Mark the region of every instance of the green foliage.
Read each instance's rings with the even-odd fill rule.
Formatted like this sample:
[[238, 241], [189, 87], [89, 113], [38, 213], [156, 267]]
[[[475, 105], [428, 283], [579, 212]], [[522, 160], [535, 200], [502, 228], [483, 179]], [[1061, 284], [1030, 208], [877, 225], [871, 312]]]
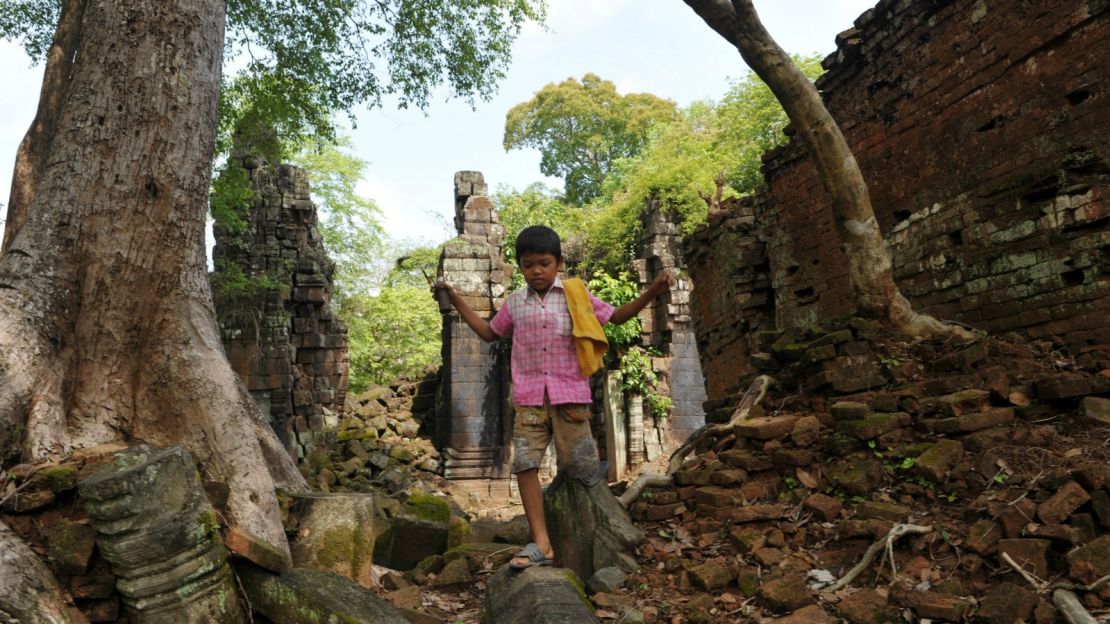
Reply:
[[[622, 272], [615, 278], [604, 272], [595, 272], [587, 285], [591, 292], [599, 298], [617, 307], [630, 302], [639, 295], [638, 287], [631, 279], [627, 272]], [[602, 327], [609, 344], [611, 353], [620, 353], [625, 348], [638, 342], [641, 334], [642, 324], [637, 316], [620, 325], [608, 323]]]
[[438, 269], [438, 263], [442, 250], [441, 246], [423, 246], [410, 249], [391, 255], [396, 258], [393, 268], [386, 277], [385, 286], [398, 286], [403, 285], [428, 288], [428, 278], [434, 279]]
[[617, 92], [614, 84], [593, 74], [586, 74], [581, 81], [569, 79], [558, 84], [550, 83], [535, 94], [533, 98], [514, 107], [507, 114], [503, 143], [506, 150], [530, 147], [541, 151], [541, 173], [563, 178], [567, 202], [581, 206], [600, 194], [601, 185], [616, 160], [635, 155], [644, 147], [651, 126], [674, 117], [675, 103], [649, 94], [631, 94], [623, 96]]
[[639, 347], [632, 347], [621, 357], [619, 368], [622, 374], [621, 379], [622, 389], [627, 393], [644, 396], [654, 417], [659, 418], [667, 418], [671, 411], [673, 403], [670, 398], [657, 392], [658, 377], [652, 368], [651, 354]]
[[52, 40], [60, 12], [61, 0], [0, 0], [0, 38], [17, 41], [35, 62], [44, 61]]
[[[726, 198], [750, 192], [762, 182], [761, 159], [763, 152], [786, 141], [782, 130], [788, 123], [785, 113], [768, 87], [753, 74], [731, 85], [719, 104], [695, 102], [667, 121], [656, 123], [647, 135], [646, 142], [638, 152], [615, 160], [597, 196], [587, 208], [588, 270], [618, 271], [637, 255], [636, 245], [642, 235], [642, 216], [647, 206], [653, 202], [673, 214], [685, 233], [689, 233], [707, 218], [708, 204], [702, 196], [712, 196], [716, 191], [715, 177], [723, 173], [726, 184], [721, 195]], [[821, 71], [818, 57], [795, 58], [806, 75], [815, 78]]]
[[[445, 83], [447, 92], [473, 103], [477, 99], [488, 99], [506, 72], [513, 44], [526, 21], [542, 21], [546, 10], [542, 0], [293, 0], [228, 0], [225, 34], [225, 67], [244, 67], [237, 76], [225, 81], [220, 155], [230, 148], [230, 129], [239, 127], [250, 133], [268, 128], [288, 142], [313, 133], [329, 139], [332, 135], [331, 113], [352, 110], [359, 105], [380, 106], [385, 96], [395, 97], [399, 107], [425, 107], [435, 86]], [[61, 0], [0, 0], [0, 37], [19, 41], [36, 63], [44, 60], [60, 13]]]
[[311, 192], [319, 211], [318, 228], [328, 254], [336, 266], [334, 280], [336, 297], [340, 299], [357, 294], [369, 294], [389, 269], [384, 266], [383, 230], [379, 222], [380, 212], [372, 200], [358, 195], [355, 188], [369, 166], [367, 162], [350, 153], [351, 143], [348, 137], [340, 136], [333, 142], [307, 141], [292, 159], [293, 163], [303, 168], [309, 177]]
[[339, 313], [347, 323], [349, 336], [350, 387], [353, 392], [359, 392], [371, 384], [386, 384], [402, 377], [412, 378], [422, 374], [426, 367], [439, 365], [441, 320], [438, 308], [426, 285], [418, 286], [399, 284], [382, 287], [376, 295], [349, 297], [343, 301]]
[[472, 102], [477, 98], [487, 99], [506, 71], [513, 41], [526, 21], [543, 19], [544, 8], [541, 0], [467, 0], [447, 3], [430, 0], [229, 0], [227, 23], [227, 47], [232, 57], [248, 54], [250, 61], [244, 74], [250, 76], [252, 96], [265, 102], [271, 127], [310, 128], [326, 137], [329, 133], [327, 113], [351, 110], [360, 103], [379, 107], [384, 96], [395, 96], [400, 107], [425, 107], [434, 86], [446, 83], [448, 92]]
[[632, 347], [626, 351], [620, 360], [619, 370], [622, 374], [621, 381], [623, 390], [635, 394], [646, 395], [658, 381], [657, 375], [652, 369], [651, 360], [647, 353], [640, 347]]
[[249, 224], [249, 220], [254, 194], [248, 173], [239, 160], [232, 159], [225, 162], [217, 171], [213, 179], [210, 194], [210, 212], [217, 226], [225, 228], [231, 233], [241, 235], [245, 234]]
[[657, 418], [665, 418], [669, 416], [673, 407], [673, 402], [671, 398], [661, 394], [656, 393], [653, 391], [646, 396], [653, 416]]
[[[763, 81], [750, 73], [732, 85], [716, 109], [718, 131], [713, 149], [732, 154], [733, 163], [726, 172], [727, 181], [734, 191], [744, 194], [750, 192], [763, 182], [761, 163], [762, 154], [773, 147], [784, 144], [786, 140], [783, 130], [789, 122], [776, 97]], [[813, 81], [823, 73], [820, 56], [794, 56], [793, 60], [805, 75]]]

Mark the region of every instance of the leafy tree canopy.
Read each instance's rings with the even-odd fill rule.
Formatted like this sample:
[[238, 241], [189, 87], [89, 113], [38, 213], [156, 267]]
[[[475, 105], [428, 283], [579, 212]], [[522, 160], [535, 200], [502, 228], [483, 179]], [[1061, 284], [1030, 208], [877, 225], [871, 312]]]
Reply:
[[650, 94], [620, 95], [612, 82], [602, 79], [594, 74], [586, 74], [581, 81], [569, 79], [557, 84], [549, 84], [535, 94], [533, 98], [512, 108], [507, 115], [503, 142], [505, 149], [534, 148], [541, 152], [541, 173], [564, 178], [566, 201], [578, 205], [586, 203], [600, 194], [601, 185], [617, 159], [633, 156], [643, 148], [652, 125], [672, 119], [675, 113], [675, 103]]
[[370, 164], [349, 152], [352, 144], [348, 136], [338, 136], [335, 142], [326, 142], [315, 139], [306, 143], [292, 159], [292, 163], [303, 168], [309, 176], [311, 193], [319, 211], [318, 228], [329, 256], [335, 263], [335, 293], [340, 299], [359, 294], [368, 294], [381, 282], [389, 268], [384, 265], [384, 233], [379, 221], [381, 214], [373, 201], [358, 194], [355, 188]]
[[[311, 133], [332, 136], [331, 113], [350, 110], [359, 104], [380, 105], [384, 96], [395, 96], [399, 106], [426, 107], [434, 87], [445, 83], [450, 93], [468, 100], [488, 99], [507, 69], [512, 45], [525, 21], [544, 19], [544, 0], [249, 0], [227, 0], [225, 66], [243, 68], [225, 84], [225, 98], [231, 99], [221, 109], [222, 148], [229, 149], [228, 130], [245, 125], [275, 129], [286, 137]], [[19, 41], [35, 61], [44, 60], [62, 5], [61, 0], [0, 0], [0, 37]], [[253, 120], [243, 125], [244, 116]]]
[[418, 286], [400, 284], [382, 288], [377, 295], [355, 297], [344, 300], [340, 313], [347, 324], [349, 337], [350, 389], [356, 393], [372, 383], [387, 384], [401, 377], [412, 378], [421, 374], [426, 368], [440, 364], [440, 348], [441, 316], [426, 284]]
[[[690, 232], [707, 218], [708, 207], [702, 196], [715, 193], [717, 176], [723, 173], [727, 184], [724, 190], [725, 197], [749, 193], [762, 183], [761, 157], [764, 152], [787, 141], [783, 131], [788, 122], [785, 113], [768, 87], [753, 74], [732, 84], [720, 103], [696, 102], [680, 111], [673, 120], [652, 126], [642, 151], [616, 161], [598, 196], [588, 208], [591, 216], [585, 226], [589, 243], [587, 266], [615, 273], [625, 269], [636, 254], [636, 247], [642, 232], [642, 215], [649, 203], [654, 202], [675, 215], [685, 231]], [[807, 76], [814, 79], [822, 72], [819, 57], [796, 57], [795, 61]]]

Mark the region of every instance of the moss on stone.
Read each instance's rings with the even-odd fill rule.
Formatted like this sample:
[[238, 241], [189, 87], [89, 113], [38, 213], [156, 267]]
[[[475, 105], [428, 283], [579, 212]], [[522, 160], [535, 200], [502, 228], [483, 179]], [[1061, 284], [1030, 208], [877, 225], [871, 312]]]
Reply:
[[469, 523], [461, 517], [455, 516], [451, 516], [449, 521], [448, 532], [448, 539], [447, 548], [451, 549], [465, 543], [470, 538], [472, 531]]
[[445, 524], [450, 521], [450, 509], [446, 500], [429, 494], [415, 493], [410, 496], [405, 508], [407, 512], [418, 519]]
[[356, 536], [347, 528], [337, 528], [329, 531], [319, 540], [319, 546], [315, 554], [316, 563], [324, 568], [338, 572], [347, 572], [355, 557], [355, 544]]
[[70, 490], [75, 488], [77, 483], [77, 471], [74, 466], [66, 465], [60, 465], [46, 468], [38, 472], [36, 479], [45, 484], [54, 492], [57, 493]]
[[584, 585], [573, 570], [565, 569], [564, 575], [570, 584], [578, 594], [580, 598], [588, 609], [593, 613], [594, 607], [592, 601], [589, 599]]

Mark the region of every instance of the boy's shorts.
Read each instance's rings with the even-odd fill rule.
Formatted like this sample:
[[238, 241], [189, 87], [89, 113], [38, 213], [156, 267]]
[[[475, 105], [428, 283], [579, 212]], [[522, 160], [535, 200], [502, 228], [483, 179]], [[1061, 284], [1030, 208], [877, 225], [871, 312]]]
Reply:
[[598, 469], [599, 456], [591, 434], [590, 421], [591, 413], [589, 404], [563, 404], [552, 406], [545, 398], [545, 406], [516, 406], [515, 411], [512, 474], [538, 468], [553, 436], [556, 452], [556, 463], [559, 472], [567, 471], [569, 477], [588, 478]]

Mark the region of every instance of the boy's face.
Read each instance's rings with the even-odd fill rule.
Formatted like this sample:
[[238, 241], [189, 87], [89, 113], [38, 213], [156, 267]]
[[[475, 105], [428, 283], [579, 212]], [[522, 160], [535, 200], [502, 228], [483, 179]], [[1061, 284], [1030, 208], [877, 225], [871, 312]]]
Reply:
[[530, 253], [522, 256], [519, 261], [519, 266], [526, 283], [539, 294], [545, 294], [557, 277], [560, 262], [552, 253]]

